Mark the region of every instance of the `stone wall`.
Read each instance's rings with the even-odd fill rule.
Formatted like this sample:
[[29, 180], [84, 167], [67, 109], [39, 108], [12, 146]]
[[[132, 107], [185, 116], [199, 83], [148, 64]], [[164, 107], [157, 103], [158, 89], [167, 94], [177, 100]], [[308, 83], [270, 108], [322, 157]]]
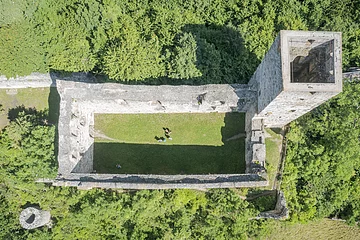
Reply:
[[282, 82], [283, 84], [282, 73], [282, 69], [280, 49], [280, 35], [278, 35], [269, 50], [260, 64], [249, 82], [249, 86], [253, 89], [257, 91], [257, 113], [259, 113], [270, 103], [278, 96], [283, 89]]
[[360, 68], [356, 68], [358, 69], [359, 69], [359, 70], [351, 72], [346, 72], [343, 74], [343, 78], [348, 79], [345, 81], [360, 81]]
[[37, 207], [28, 207], [22, 211], [19, 217], [19, 221], [21, 226], [25, 229], [33, 229], [41, 227], [45, 225], [49, 226], [50, 228], [51, 224], [51, 216], [49, 211], [44, 211]]
[[32, 87], [30, 88], [51, 87], [55, 87], [56, 85], [54, 81], [52, 79], [50, 73], [45, 74], [37, 73], [36, 73], [29, 74], [31, 75], [7, 79], [5, 76], [1, 75], [0, 78], [0, 89], [5, 88], [9, 89], [12, 88], [25, 88]]
[[[341, 33], [333, 32], [284, 31], [281, 31], [279, 35], [254, 74], [249, 84], [258, 91], [258, 109], [256, 117], [263, 118], [265, 127], [276, 128], [280, 128], [313, 109], [328, 100], [342, 91], [341, 48]], [[294, 58], [298, 58], [298, 63], [301, 68], [299, 79], [305, 80], [300, 82], [292, 82], [291, 80], [294, 73], [293, 64]], [[309, 53], [315, 49], [321, 49], [314, 54], [323, 56], [325, 62], [315, 62], [320, 59], [311, 57], [312, 63], [305, 63]], [[308, 76], [303, 74], [308, 72]]]
[[[92, 169], [92, 147], [94, 141], [90, 131], [91, 127], [94, 126], [94, 113], [189, 113], [230, 112], [238, 110], [238, 104], [239, 94], [246, 98], [244, 91], [236, 91], [239, 89], [243, 89], [243, 85], [215, 85], [193, 86], [138, 86], [118, 84], [94, 84], [78, 82], [58, 80], [57, 87], [61, 98], [59, 124], [58, 126], [59, 138], [59, 149], [58, 153], [59, 169], [59, 173], [66, 174], [73, 172], [91, 173]], [[204, 95], [203, 101], [199, 104], [197, 99], [199, 95]]]
[[[260, 176], [266, 171], [265, 166], [266, 152], [264, 132], [264, 127], [281, 127], [316, 107], [342, 91], [341, 52], [341, 33], [331, 32], [281, 31], [267, 53], [248, 84], [188, 86], [162, 86], [129, 85], [109, 83], [101, 84], [93, 83], [97, 81], [91, 74], [81, 73], [75, 73], [64, 76], [57, 74], [34, 74], [24, 77], [13, 79], [0, 78], [0, 88], [49, 87], [56, 87], [61, 97], [58, 129], [59, 133], [59, 148], [58, 152], [59, 170], [59, 176], [52, 184], [62, 186], [81, 186], [85, 188], [98, 187], [146, 189], [161, 188], [209, 188], [232, 187], [249, 187], [264, 186], [269, 183]], [[246, 173], [256, 173], [230, 176], [220, 175], [191, 175], [187, 176], [177, 175], [158, 176], [150, 175], [89, 175], [93, 168], [93, 137], [90, 129], [94, 126], [94, 113], [190, 113], [235, 112], [246, 112]], [[311, 83], [293, 83], [290, 79], [290, 62], [300, 55], [306, 53], [313, 48], [330, 41], [326, 48], [326, 76], [332, 75], [331, 81], [318, 83], [314, 78]], [[351, 79], [358, 74], [353, 73], [345, 75]]]
[[266, 112], [264, 111], [257, 115], [259, 117], [263, 117], [264, 121], [265, 127], [277, 128], [281, 128], [287, 124], [308, 112], [330, 99], [334, 96], [338, 94], [338, 92], [307, 92], [295, 91], [290, 92], [284, 91], [277, 96], [266, 108]]
[[133, 189], [163, 189], [186, 188], [198, 189], [217, 188], [228, 188], [251, 187], [262, 187], [268, 185], [268, 180], [256, 174], [220, 174], [198, 175], [155, 175], [133, 174], [81, 174], [74, 173], [66, 175], [61, 175], [56, 179], [51, 181], [54, 186], [67, 186], [78, 187], [83, 189], [100, 188], [110, 188]]
[[277, 200], [276, 205], [274, 210], [269, 211], [265, 212], [262, 212], [258, 215], [257, 219], [265, 218], [270, 219], [281, 220], [285, 220], [289, 218], [289, 211], [287, 207], [286, 200], [283, 191], [278, 191], [277, 194]]

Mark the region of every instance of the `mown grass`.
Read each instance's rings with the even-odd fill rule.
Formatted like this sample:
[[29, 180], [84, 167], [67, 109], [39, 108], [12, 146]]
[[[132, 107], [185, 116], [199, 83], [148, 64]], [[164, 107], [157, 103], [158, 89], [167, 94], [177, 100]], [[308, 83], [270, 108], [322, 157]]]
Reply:
[[294, 224], [286, 222], [271, 221], [271, 227], [272, 233], [268, 235], [265, 239], [270, 240], [329, 240], [336, 240], [343, 239], [345, 240], [360, 239], [360, 230], [358, 226], [350, 226], [343, 222], [328, 220], [330, 219], [322, 219], [322, 220], [306, 223], [308, 224], [299, 224], [301, 223]]
[[[200, 114], [191, 113], [187, 114], [95, 114], [95, 130], [104, 136], [95, 138], [94, 159], [94, 169], [100, 173], [132, 173], [155, 174], [197, 174], [220, 173], [243, 173], [245, 169], [244, 151], [245, 147], [245, 141], [243, 136], [234, 140], [226, 141], [231, 137], [244, 132], [244, 122], [245, 115], [240, 113], [214, 113]], [[165, 137], [163, 128], [170, 128], [172, 140], [158, 143], [155, 137]], [[117, 164], [121, 164], [121, 168], [116, 168]]]
[[267, 136], [265, 140], [266, 146], [266, 165], [269, 182], [269, 187], [267, 188], [272, 188], [274, 182], [276, 177], [279, 163], [280, 159], [280, 155], [282, 140], [281, 135], [277, 133], [270, 129], [265, 129]]
[[8, 113], [9, 109], [15, 108], [23, 105], [26, 108], [35, 108], [38, 110], [43, 110], [49, 107], [49, 100], [50, 88], [24, 88], [22, 89], [0, 89], [0, 103], [4, 110], [0, 112], [0, 129], [4, 127], [8, 122]]

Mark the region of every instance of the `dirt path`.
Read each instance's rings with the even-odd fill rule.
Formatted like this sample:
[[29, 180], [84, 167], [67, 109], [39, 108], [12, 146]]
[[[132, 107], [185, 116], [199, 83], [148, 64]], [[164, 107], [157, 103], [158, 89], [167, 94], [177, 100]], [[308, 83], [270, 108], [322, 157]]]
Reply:
[[90, 136], [94, 138], [99, 138], [113, 141], [117, 141], [121, 142], [121, 140], [112, 138], [109, 137], [100, 131], [99, 130], [95, 130], [91, 128], [90, 131]]
[[227, 139], [226, 140], [226, 141], [230, 141], [239, 139], [246, 136], [246, 134], [244, 133], [240, 133], [238, 134], [233, 136]]

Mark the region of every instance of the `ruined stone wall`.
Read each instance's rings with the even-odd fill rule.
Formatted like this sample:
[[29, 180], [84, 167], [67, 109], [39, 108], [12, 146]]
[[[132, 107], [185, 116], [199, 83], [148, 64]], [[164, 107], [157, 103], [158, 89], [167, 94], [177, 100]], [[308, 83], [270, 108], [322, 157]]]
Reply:
[[[341, 34], [332, 32], [281, 31], [251, 79], [248, 85], [236, 85], [170, 86], [163, 86], [128, 85], [108, 83], [104, 84], [95, 84], [96, 79], [88, 73], [75, 73], [64, 76], [53, 74], [35, 74], [10, 80], [0, 75], [0, 88], [51, 87], [56, 86], [61, 97], [58, 129], [59, 133], [59, 149], [58, 153], [59, 169], [59, 177], [52, 183], [56, 186], [75, 186], [85, 188], [99, 187], [108, 188], [148, 189], [171, 188], [211, 188], [234, 187], [256, 187], [268, 185], [268, 181], [261, 177], [265, 170], [265, 146], [264, 127], [281, 127], [316, 107], [342, 90], [341, 53]], [[255, 174], [221, 175], [127, 175], [88, 174], [93, 170], [93, 137], [90, 130], [94, 125], [94, 113], [189, 113], [232, 112], [246, 112], [246, 172]], [[325, 83], [312, 78], [311, 83], [291, 83], [290, 78], [291, 71], [290, 62], [300, 55], [306, 55], [312, 48], [329, 41], [334, 41], [326, 47], [325, 68], [326, 74], [335, 76]], [[203, 96], [200, 104], [198, 96]], [[355, 75], [345, 75], [351, 78]]]
[[[247, 96], [248, 92], [245, 90], [243, 85], [215, 85], [193, 86], [150, 86], [114, 84], [110, 83], [106, 84], [93, 84], [80, 82], [57, 80], [57, 87], [61, 98], [59, 124], [58, 126], [59, 138], [59, 149], [58, 153], [59, 169], [59, 174], [80, 173], [90, 173], [93, 169], [93, 146], [94, 140], [91, 131], [94, 125], [94, 113], [190, 113], [231, 112], [238, 111], [239, 106], [239, 95], [245, 100], [246, 104], [240, 104], [240, 107], [244, 110], [248, 104]], [[203, 100], [199, 105], [198, 98], [199, 95], [204, 95]]]
[[252, 129], [253, 124], [252, 123], [253, 119], [256, 114], [257, 106], [257, 102], [256, 102], [246, 111], [245, 120], [245, 130], [246, 134], [245, 151], [246, 171], [244, 172], [248, 173], [251, 172], [251, 166], [253, 158], [252, 151], [252, 136], [253, 134]]
[[359, 70], [357, 71], [350, 72], [346, 72], [343, 74], [343, 78], [344, 78], [348, 79], [345, 81], [359, 81], [360, 78], [360, 67], [358, 68]]
[[270, 211], [262, 212], [258, 215], [257, 219], [265, 218], [270, 219], [281, 220], [285, 220], [289, 218], [289, 211], [287, 207], [286, 200], [283, 191], [278, 191], [277, 194], [277, 200], [276, 204], [275, 209]]
[[44, 211], [37, 207], [28, 207], [22, 211], [19, 218], [20, 225], [25, 229], [33, 229], [41, 227], [45, 225], [49, 226], [50, 228], [51, 224], [51, 216], [49, 211]]
[[198, 175], [153, 175], [131, 174], [79, 174], [73, 173], [68, 175], [63, 175], [54, 180], [51, 181], [54, 186], [66, 186], [77, 187], [82, 189], [101, 188], [139, 189], [174, 189], [178, 188], [189, 189], [199, 189], [222, 188], [256, 187], [268, 186], [268, 180], [256, 174], [220, 174]]
[[49, 87], [53, 87], [55, 86], [55, 82], [51, 79], [50, 73], [45, 74], [37, 73], [33, 73], [27, 76], [23, 76], [14, 78], [9, 78], [9, 79], [2, 75], [0, 77], [0, 89], [3, 88], [27, 88], [29, 87], [34, 88]]
[[265, 127], [274, 128], [280, 128], [284, 126], [294, 120], [320, 105], [329, 99], [338, 94], [338, 92], [283, 92], [266, 107], [266, 112], [264, 111], [259, 114], [258, 117], [263, 117]]
[[283, 89], [282, 82], [283, 84], [282, 73], [281, 55], [280, 52], [280, 35], [278, 35], [267, 53], [255, 72], [251, 79], [249, 83], [252, 89], [256, 89], [258, 94], [258, 104], [257, 113], [259, 113], [270, 103], [278, 96]]

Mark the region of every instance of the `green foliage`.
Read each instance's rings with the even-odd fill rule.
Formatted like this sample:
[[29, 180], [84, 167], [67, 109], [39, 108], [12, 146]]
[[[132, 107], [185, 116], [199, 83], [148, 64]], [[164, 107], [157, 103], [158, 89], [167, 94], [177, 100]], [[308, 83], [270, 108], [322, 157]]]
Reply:
[[87, 1], [77, 2], [79, 1], [40, 1], [39, 7], [30, 21], [34, 24], [34, 28], [35, 32], [40, 38], [41, 43], [46, 51], [46, 61], [49, 68], [57, 70], [62, 70], [72, 72], [85, 71], [89, 71], [93, 69], [98, 61], [95, 52], [98, 45], [96, 41], [92, 36], [97, 34], [97, 29], [101, 14], [101, 8], [97, 2]]
[[168, 76], [171, 78], [186, 79], [192, 78], [196, 77], [201, 76], [201, 72], [197, 69], [196, 64], [197, 59], [196, 54], [197, 46], [196, 41], [194, 37], [191, 33], [185, 33], [179, 37], [179, 41], [175, 47], [172, 58], [169, 62]]
[[18, 236], [21, 235], [21, 230], [18, 230], [18, 226], [17, 218], [12, 211], [9, 211], [9, 204], [5, 196], [6, 192], [1, 186], [0, 189], [0, 227], [3, 231], [0, 231], [0, 238], [3, 239], [14, 239]]
[[250, 78], [254, 70], [254, 66], [258, 64], [258, 59], [244, 47], [244, 41], [243, 39], [237, 30], [232, 24], [227, 24], [229, 25], [220, 27], [215, 25], [206, 26], [198, 25], [190, 25], [185, 27], [185, 30], [193, 33], [196, 37], [198, 45], [197, 56], [197, 65], [203, 76], [194, 79], [195, 82], [202, 83], [232, 83], [237, 82], [242, 83], [246, 83], [246, 80]]
[[[34, 109], [26, 109], [22, 107], [17, 108], [10, 110], [9, 114], [10, 122], [0, 133], [0, 216], [0, 225], [2, 230], [0, 234], [0, 239], [20, 239], [26, 236], [28, 233], [21, 228], [18, 222], [18, 215], [21, 211], [20, 207], [30, 202], [37, 203], [40, 196], [40, 202], [46, 198], [47, 193], [41, 184], [37, 185], [33, 183], [37, 178], [46, 177], [54, 177], [56, 170], [55, 166], [54, 147], [55, 127], [47, 125], [47, 111], [37, 111]], [[39, 235], [28, 234], [30, 240], [32, 235], [34, 237]]]
[[237, 239], [243, 239], [247, 237], [247, 232], [255, 227], [248, 220], [255, 212], [248, 208], [248, 204], [237, 196], [233, 191], [221, 190], [212, 191], [207, 194], [190, 190], [160, 191], [140, 191], [131, 196], [127, 194], [121, 194], [114, 192], [106, 192], [99, 190], [93, 190], [86, 193], [72, 209], [72, 215], [57, 224], [53, 229], [54, 239], [101, 239], [108, 238], [123, 239], [127, 238], [134, 239]]
[[1, 170], [6, 174], [8, 174], [17, 181], [32, 181], [36, 179], [36, 177], [43, 177], [54, 176], [55, 170], [54, 144], [55, 132], [55, 126], [47, 126], [46, 115], [48, 113], [29, 109], [31, 110], [21, 111], [11, 121], [0, 134], [0, 146], [2, 150], [0, 153], [1, 160]]
[[[326, 0], [284, 1], [274, 0], [190, 1], [176, 0], [172, 1], [72, 0], [2, 0], [0, 4], [0, 73], [9, 77], [28, 74], [36, 71], [45, 72], [51, 69], [71, 72], [86, 71], [107, 75], [113, 81], [144, 81], [168, 79], [170, 83], [178, 83], [185, 79], [192, 84], [217, 83], [246, 83], [281, 29], [342, 31], [343, 35], [343, 67], [360, 66], [360, 1]], [[256, 212], [231, 191], [219, 190], [202, 193], [191, 191], [141, 191], [133, 195], [97, 190], [81, 192], [71, 188], [54, 188], [32, 183], [35, 178], [55, 175], [53, 148], [54, 128], [46, 123], [46, 114], [23, 112], [14, 118], [0, 135], [0, 238], [9, 239], [65, 239], [141, 238], [212, 239], [245, 238], [266, 225], [259, 221], [247, 221]], [[302, 221], [333, 215], [340, 216], [352, 223], [360, 218], [359, 157], [359, 84], [347, 83], [344, 92], [335, 99], [293, 123], [288, 137], [289, 141], [283, 185], [293, 219]], [[24, 232], [17, 223], [17, 215], [28, 202], [36, 202], [45, 209], [50, 209], [56, 222], [53, 230], [42, 229], [31, 232]]]
[[359, 121], [360, 91], [360, 84], [353, 82], [346, 82], [342, 93], [334, 99], [311, 112], [292, 124], [290, 133], [288, 135], [288, 148], [284, 176], [283, 187], [285, 191], [287, 200], [294, 220], [306, 221], [310, 219], [326, 217], [330, 215], [339, 215], [352, 220], [359, 220], [359, 212], [357, 203], [358, 189], [357, 183], [359, 179], [357, 174], [360, 168], [360, 141], [359, 143], [360, 131]]
[[274, 195], [270, 195], [268, 196], [261, 196], [255, 199], [251, 202], [257, 210], [261, 212], [273, 210], [275, 209], [276, 201], [276, 196]]
[[[261, 223], [250, 221], [258, 212], [232, 190], [213, 190], [206, 193], [192, 190], [168, 190], [140, 191], [133, 193], [121, 193], [116, 191], [96, 189], [88, 191], [79, 191], [74, 188], [66, 188], [47, 186], [34, 182], [35, 178], [54, 177], [55, 171], [54, 160], [54, 126], [48, 125], [47, 120], [48, 116], [46, 111], [40, 111], [20, 107], [9, 111], [10, 124], [4, 128], [0, 135], [0, 226], [2, 230], [0, 234], [1, 239], [163, 239], [244, 239], [262, 231]], [[24, 230], [18, 223], [18, 216], [23, 208], [31, 204], [35, 204], [51, 212], [54, 226], [50, 229], [45, 227], [31, 231]]]
[[0, 65], [0, 72], [8, 77], [27, 74], [33, 71], [47, 71], [51, 69], [72, 72], [83, 71], [103, 74], [112, 80], [121, 81], [149, 81], [166, 79], [168, 83], [178, 84], [180, 78], [186, 83], [198, 84], [213, 83], [246, 83], [269, 48], [278, 32], [283, 29], [320, 30], [339, 31], [343, 32], [343, 62], [345, 68], [360, 64], [359, 2], [355, 1], [330, 1], [308, 0], [300, 2], [295, 0], [245, 1], [234, 0], [229, 2], [219, 1], [184, 1], [180, 0], [168, 1], [134, 1], [46, 0], [35, 1], [29, 0], [10, 1], [5, 0], [0, 3], [0, 51], [2, 58]]
[[[163, 75], [164, 69], [161, 62], [160, 49], [159, 43], [156, 37], [147, 41], [141, 38], [139, 32], [133, 31], [133, 27], [125, 27], [130, 30], [124, 33], [110, 43], [103, 58], [103, 73], [107, 74], [111, 79], [132, 80], [142, 80], [148, 78], [155, 78]], [[119, 24], [119, 28], [125, 28], [123, 25]]]
[[4, 0], [0, 2], [0, 27], [11, 24], [15, 22], [20, 21], [24, 19], [23, 12], [26, 8], [25, 6], [25, 2], [22, 0], [12, 1], [14, 0]]
[[46, 70], [45, 59], [45, 52], [41, 45], [39, 41], [39, 37], [35, 35], [32, 29], [30, 24], [25, 21], [21, 21], [8, 26], [0, 27], [0, 73], [4, 74], [7, 77], [13, 77], [17, 75], [27, 75], [33, 72], [37, 72], [38, 71], [43, 72]]

